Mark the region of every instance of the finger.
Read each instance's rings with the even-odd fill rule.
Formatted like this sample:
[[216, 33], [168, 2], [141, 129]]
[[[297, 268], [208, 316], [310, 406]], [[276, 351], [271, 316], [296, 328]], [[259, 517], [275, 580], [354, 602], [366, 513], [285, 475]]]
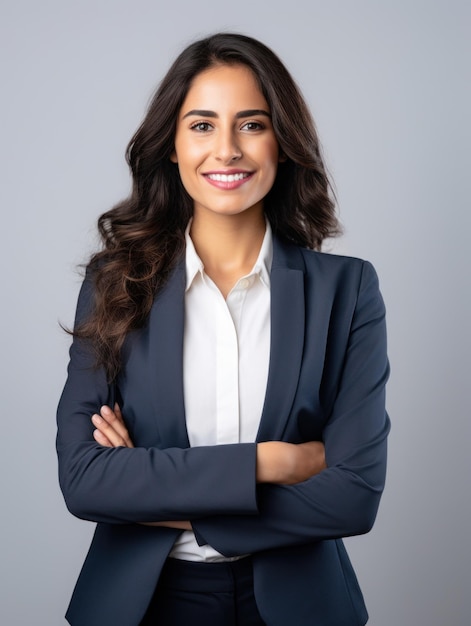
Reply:
[[94, 414], [91, 419], [96, 429], [106, 437], [112, 447], [126, 446], [125, 440], [123, 438], [115, 429], [112, 425], [111, 425], [101, 416], [97, 414]]
[[97, 429], [93, 432], [93, 436], [96, 442], [101, 445], [105, 447], [113, 447], [111, 443], [106, 436]]
[[122, 435], [126, 431], [126, 427], [123, 420], [121, 412], [117, 413], [108, 406], [107, 405], [103, 405], [100, 410], [101, 416], [118, 432]]
[[113, 409], [116, 419], [124, 426], [120, 432], [129, 447], [134, 447], [128, 432], [119, 404], [115, 402]]
[[[123, 440], [125, 447], [134, 447], [130, 437], [127, 429], [119, 406], [115, 403], [115, 412], [110, 407], [106, 405], [102, 406], [100, 412], [103, 419], [113, 428], [116, 433]], [[118, 407], [118, 411], [116, 411], [116, 407]], [[122, 443], [117, 445], [123, 445]]]
[[113, 408], [113, 409], [116, 416], [118, 420], [122, 422], [124, 425], [124, 419], [119, 405], [116, 401]]

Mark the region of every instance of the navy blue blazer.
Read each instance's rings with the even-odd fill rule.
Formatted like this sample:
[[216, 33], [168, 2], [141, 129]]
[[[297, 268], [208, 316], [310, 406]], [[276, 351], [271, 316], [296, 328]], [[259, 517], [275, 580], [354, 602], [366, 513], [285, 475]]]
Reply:
[[[266, 396], [256, 441], [277, 440], [296, 442], [323, 440], [328, 470], [294, 486], [255, 485], [256, 443], [190, 448], [186, 429], [182, 382], [185, 270], [182, 262], [155, 300], [146, 327], [129, 334], [123, 349], [123, 368], [114, 386], [108, 386], [103, 370], [92, 368], [93, 357], [85, 344], [75, 340], [71, 346], [68, 376], [58, 409], [58, 449], [60, 484], [69, 510], [78, 517], [99, 523], [66, 615], [72, 626], [137, 626], [144, 615], [165, 560], [179, 532], [173, 529], [141, 526], [137, 522], [191, 519], [199, 544], [208, 543], [226, 556], [253, 554], [255, 595], [260, 612], [267, 625], [362, 626], [368, 618], [363, 599], [341, 537], [364, 533], [372, 528], [384, 484], [389, 420], [385, 410], [385, 385], [389, 371], [386, 353], [385, 312], [374, 268], [366, 261], [305, 250], [275, 238], [271, 282], [271, 350]], [[136, 448], [105, 448], [94, 442], [90, 415], [118, 399]], [[92, 283], [86, 277], [79, 298], [76, 320], [81, 320], [92, 307]]]

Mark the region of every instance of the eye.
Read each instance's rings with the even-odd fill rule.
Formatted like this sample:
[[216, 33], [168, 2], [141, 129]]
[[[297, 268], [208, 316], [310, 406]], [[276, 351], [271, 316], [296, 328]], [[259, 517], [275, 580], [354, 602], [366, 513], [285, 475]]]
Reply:
[[212, 125], [208, 122], [199, 121], [191, 125], [190, 128], [192, 130], [203, 133], [208, 131], [212, 129]]
[[241, 130], [254, 131], [262, 130], [266, 127], [260, 122], [256, 121], [247, 121], [249, 122], [245, 122], [241, 128]]

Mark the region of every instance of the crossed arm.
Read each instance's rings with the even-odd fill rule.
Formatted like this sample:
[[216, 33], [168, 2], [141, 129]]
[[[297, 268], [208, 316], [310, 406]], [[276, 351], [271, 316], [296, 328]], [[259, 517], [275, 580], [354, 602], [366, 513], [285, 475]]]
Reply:
[[[349, 330], [348, 342], [341, 366], [334, 400], [323, 430], [322, 442], [310, 442], [297, 445], [279, 441], [194, 448], [134, 447], [118, 407], [105, 407], [111, 395], [104, 373], [91, 367], [89, 350], [76, 341], [72, 347], [68, 378], [58, 410], [58, 448], [60, 482], [69, 510], [78, 517], [104, 523], [148, 523], [186, 529], [192, 527], [197, 537], [227, 556], [301, 544], [368, 532], [373, 523], [384, 485], [386, 461], [386, 442], [390, 422], [385, 411], [384, 388], [388, 375], [383, 305], [374, 270], [365, 265]], [[80, 307], [87, 310], [87, 291], [83, 289]], [[330, 352], [340, 351], [342, 346], [330, 345]], [[325, 364], [332, 369], [332, 354]], [[298, 409], [302, 410], [302, 392]], [[100, 412], [92, 414], [101, 405]]]
[[[295, 444], [277, 441], [270, 441], [257, 444], [256, 467], [256, 480], [258, 484], [267, 483], [286, 485], [291, 485], [299, 483], [318, 474], [326, 468], [324, 444], [317, 441]], [[119, 447], [134, 448], [122, 414], [119, 405], [115, 404], [113, 409], [106, 405], [102, 407], [99, 414], [95, 413], [91, 419], [95, 429], [93, 436], [97, 443], [106, 447]], [[192, 530], [191, 521], [173, 521], [145, 522], [145, 525], [162, 526], [187, 530]]]

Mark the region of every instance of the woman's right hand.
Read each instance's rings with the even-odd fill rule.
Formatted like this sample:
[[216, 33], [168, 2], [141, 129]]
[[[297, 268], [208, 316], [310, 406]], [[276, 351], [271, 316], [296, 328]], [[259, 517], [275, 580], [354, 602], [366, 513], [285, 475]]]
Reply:
[[119, 406], [116, 402], [113, 409], [105, 405], [101, 407], [100, 414], [94, 414], [91, 419], [96, 429], [92, 434], [96, 442], [105, 447], [124, 447], [133, 448], [134, 445], [130, 437], [122, 414]]
[[259, 443], [257, 447], [257, 482], [290, 485], [302, 482], [326, 469], [324, 444], [318, 441], [314, 441], [298, 444], [274, 441]]

